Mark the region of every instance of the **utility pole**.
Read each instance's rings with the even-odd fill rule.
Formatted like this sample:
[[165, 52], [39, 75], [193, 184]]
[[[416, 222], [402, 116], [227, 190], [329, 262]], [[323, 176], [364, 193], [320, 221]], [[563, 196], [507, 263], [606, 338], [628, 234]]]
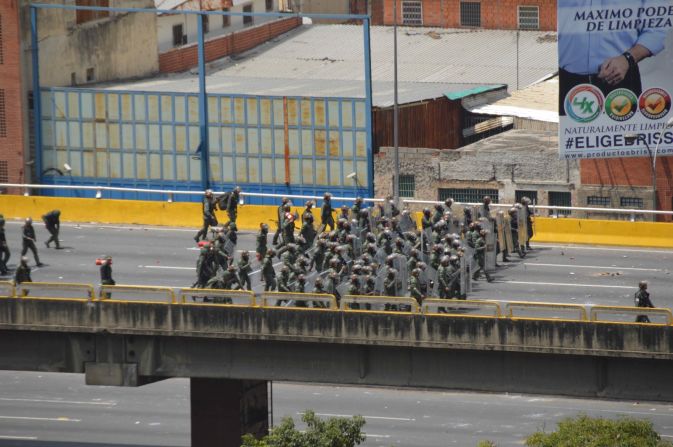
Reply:
[[394, 10], [393, 15], [394, 23], [393, 27], [394, 33], [394, 95], [393, 122], [394, 164], [393, 194], [395, 205], [399, 207], [399, 181], [400, 177], [399, 154], [399, 137], [398, 116], [399, 112], [398, 95], [398, 62], [397, 57], [398, 53], [397, 48], [397, 7], [398, 1], [394, 0], [393, 3]]

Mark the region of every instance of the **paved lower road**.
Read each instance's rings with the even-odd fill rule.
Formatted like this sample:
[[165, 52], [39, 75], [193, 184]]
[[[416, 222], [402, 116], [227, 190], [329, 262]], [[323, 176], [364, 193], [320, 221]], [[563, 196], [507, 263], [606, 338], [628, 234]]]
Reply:
[[[350, 387], [316, 386], [276, 383], [273, 387], [275, 424], [288, 415], [298, 421], [303, 410], [312, 409], [324, 417], [360, 414], [366, 417], [367, 446], [442, 447], [449, 445], [464, 447], [475, 446], [479, 440], [490, 439], [502, 447], [521, 446], [526, 435], [541, 429], [553, 430], [559, 420], [582, 412], [590, 415], [613, 418], [624, 415], [651, 420], [659, 432], [669, 439], [673, 439], [673, 406], [659, 403], [602, 401], [539, 396], [417, 391]], [[97, 387], [84, 385], [83, 376], [72, 374], [53, 374], [0, 371], [0, 446], [35, 447], [57, 447], [188, 446], [190, 441], [189, 408], [189, 388], [187, 379], [172, 379], [138, 388]]]
[[[673, 251], [643, 248], [545, 245], [533, 244], [534, 250], [523, 260], [513, 257], [513, 262], [503, 265], [494, 276], [496, 281], [490, 284], [482, 281], [475, 284], [471, 298], [557, 302], [632, 306], [638, 280], [649, 280], [653, 302], [660, 307], [672, 307], [673, 301], [668, 293], [673, 287], [673, 278], [669, 269], [673, 269]], [[114, 259], [114, 277], [119, 284], [156, 285], [175, 287], [191, 286], [195, 278], [194, 267], [198, 252], [192, 238], [196, 230], [171, 228], [154, 228], [138, 226], [118, 226], [87, 224], [63, 224], [61, 234], [65, 250], [46, 249], [43, 242], [48, 236], [41, 223], [36, 223], [41, 259], [47, 266], [33, 269], [33, 281], [99, 283], [98, 268], [94, 265], [95, 258], [103, 254], [111, 254]], [[8, 222], [7, 229], [12, 255], [9, 265], [17, 263], [20, 252], [20, 222]], [[254, 250], [254, 234], [241, 232], [237, 249]], [[254, 283], [259, 284], [259, 276], [253, 278]]]

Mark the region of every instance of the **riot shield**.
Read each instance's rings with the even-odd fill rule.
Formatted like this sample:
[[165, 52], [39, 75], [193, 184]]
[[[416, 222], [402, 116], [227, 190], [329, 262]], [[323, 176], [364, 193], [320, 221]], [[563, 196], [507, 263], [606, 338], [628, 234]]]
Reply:
[[508, 215], [504, 215], [504, 233], [506, 246], [510, 253], [518, 251], [516, 246], [515, 248], [514, 242], [512, 237], [511, 222], [511, 217]]
[[396, 280], [397, 288], [397, 292], [396, 296], [405, 296], [407, 292], [408, 286], [408, 282], [409, 272], [407, 270], [406, 260], [404, 256], [396, 255], [393, 262], [394, 267], [398, 272]]
[[471, 294], [471, 286], [472, 282], [470, 280], [471, 271], [468, 271], [469, 263], [472, 258], [468, 258], [465, 256], [460, 257], [460, 288], [462, 296], [467, 297], [470, 292]]
[[398, 226], [402, 232], [413, 231], [417, 229], [416, 223], [409, 212], [403, 212], [400, 219]]
[[524, 208], [519, 208], [517, 211], [518, 228], [519, 244], [523, 252], [525, 248], [528, 239], [528, 224], [526, 216], [526, 212]]
[[227, 254], [229, 257], [233, 257], [235, 250], [236, 244], [232, 242], [234, 241], [228, 240], [227, 240], [226, 244], [225, 242], [224, 250]]
[[483, 218], [479, 220], [482, 228], [488, 230], [486, 235], [485, 266], [485, 270], [488, 272], [494, 271], [496, 267], [496, 250], [497, 234], [494, 230], [493, 225], [493, 221]]
[[437, 271], [433, 268], [431, 266], [427, 266], [425, 270], [422, 271], [423, 278], [428, 285], [428, 292], [427, 297], [438, 297], [438, 284]]

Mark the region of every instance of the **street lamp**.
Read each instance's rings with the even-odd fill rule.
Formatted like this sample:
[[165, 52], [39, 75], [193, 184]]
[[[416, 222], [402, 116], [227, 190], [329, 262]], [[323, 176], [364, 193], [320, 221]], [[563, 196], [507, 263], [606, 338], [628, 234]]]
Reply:
[[652, 197], [653, 202], [652, 209], [656, 211], [657, 209], [657, 202], [656, 183], [657, 179], [656, 168], [656, 161], [659, 147], [663, 138], [663, 134], [666, 129], [673, 127], [673, 117], [671, 117], [665, 124], [663, 128], [661, 129], [654, 152], [652, 152], [643, 134], [636, 134], [632, 133], [624, 135], [625, 141], [628, 144], [633, 144], [642, 141], [645, 145], [651, 158], [652, 192], [653, 196]]

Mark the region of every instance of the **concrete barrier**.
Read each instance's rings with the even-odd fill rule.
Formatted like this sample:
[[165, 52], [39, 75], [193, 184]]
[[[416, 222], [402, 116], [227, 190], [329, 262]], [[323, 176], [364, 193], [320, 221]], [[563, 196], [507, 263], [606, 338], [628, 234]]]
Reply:
[[[201, 226], [201, 205], [197, 203], [68, 198], [10, 195], [0, 196], [0, 212], [8, 219], [31, 217], [39, 221], [42, 215], [53, 209], [60, 209], [62, 213], [61, 217], [64, 222], [90, 222], [114, 224], [127, 224], [160, 225], [197, 228]], [[673, 240], [670, 223], [601, 220], [535, 217], [535, 242], [673, 248]], [[277, 206], [244, 205], [239, 208], [237, 223], [240, 230], [258, 230], [260, 223], [268, 223], [273, 231], [277, 217]], [[226, 213], [218, 210], [217, 217], [223, 223], [227, 221]], [[319, 208], [314, 207], [313, 211], [316, 218], [316, 228], [319, 224]], [[293, 207], [292, 212], [302, 213], [303, 207]]]

